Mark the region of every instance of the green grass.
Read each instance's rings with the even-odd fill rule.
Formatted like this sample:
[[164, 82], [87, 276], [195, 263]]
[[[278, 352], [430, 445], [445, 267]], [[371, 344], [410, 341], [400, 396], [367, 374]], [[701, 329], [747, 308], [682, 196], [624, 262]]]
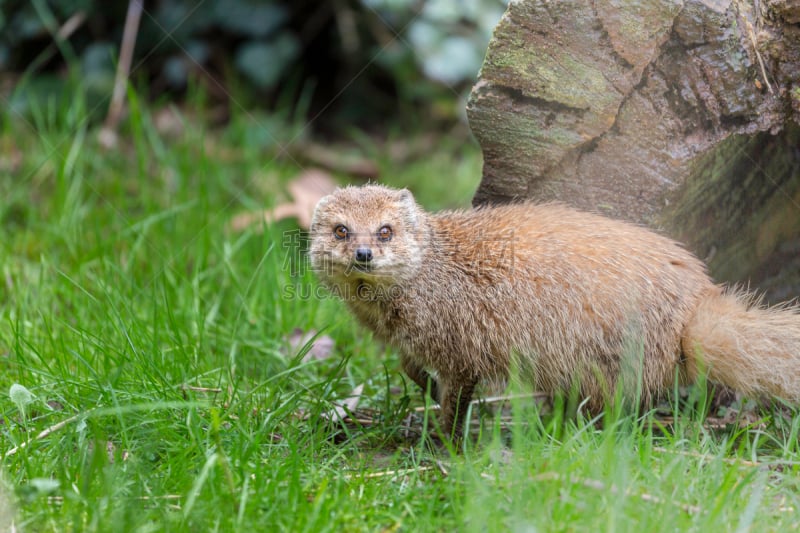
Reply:
[[[691, 412], [680, 414], [673, 425], [659, 427], [655, 417], [612, 417], [600, 425], [540, 413], [532, 401], [514, 401], [511, 424], [485, 416], [482, 435], [457, 456], [404, 437], [399, 429], [409, 407], [421, 401], [399, 374], [396, 354], [354, 324], [341, 304], [330, 299], [287, 297], [287, 287], [315, 287], [310, 272], [293, 273], [286, 259], [298, 227], [286, 220], [260, 231], [228, 232], [225, 226], [235, 213], [281, 201], [285, 185], [302, 170], [275, 148], [298, 132], [267, 117], [236, 116], [226, 132], [208, 131], [197, 121], [188, 121], [184, 136], [170, 140], [155, 129], [151, 115], [134, 103], [119, 149], [106, 151], [96, 143], [97, 130], [82, 121], [87, 111], [79, 98], [59, 105], [35, 107], [27, 117], [5, 115], [0, 134], [0, 451], [7, 509], [0, 504], [0, 527], [12, 521], [24, 531], [329, 531], [540, 531], [788, 531], [800, 528], [800, 419], [767, 412], [762, 423], [712, 430]], [[443, 140], [432, 154], [399, 168], [372, 145], [387, 182], [411, 187], [428, 208], [467, 205], [481, 170], [477, 147]], [[320, 415], [360, 384], [366, 385], [362, 406], [375, 412], [375, 424], [333, 430]], [[291, 350], [286, 340], [295, 328], [320, 331], [336, 340], [333, 358], [302, 363], [303, 348]]]

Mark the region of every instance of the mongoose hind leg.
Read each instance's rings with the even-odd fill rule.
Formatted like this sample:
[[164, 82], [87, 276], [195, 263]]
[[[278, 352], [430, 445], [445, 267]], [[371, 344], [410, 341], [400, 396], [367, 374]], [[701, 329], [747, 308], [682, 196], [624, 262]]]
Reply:
[[459, 376], [451, 381], [443, 382], [441, 386], [440, 417], [441, 429], [445, 436], [457, 441], [462, 437], [465, 419], [478, 379], [473, 377]]
[[404, 356], [401, 361], [404, 372], [423, 390], [423, 396], [428, 389], [431, 397], [436, 403], [441, 403], [439, 386], [436, 380], [421, 366]]

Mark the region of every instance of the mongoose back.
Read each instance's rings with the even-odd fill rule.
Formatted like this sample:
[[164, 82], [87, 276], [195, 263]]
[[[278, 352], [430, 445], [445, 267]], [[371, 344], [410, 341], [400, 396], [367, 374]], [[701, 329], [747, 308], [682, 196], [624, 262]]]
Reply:
[[404, 372], [423, 389], [432, 376], [431, 394], [440, 404], [443, 431], [458, 436], [475, 386], [483, 380], [508, 380], [510, 368], [519, 369], [520, 377], [546, 392], [577, 391], [590, 411], [598, 411], [616, 392], [645, 405], [673, 388], [676, 378], [683, 384], [691, 383], [704, 371], [709, 379], [754, 396], [769, 395], [800, 402], [800, 313], [795, 305], [764, 309], [752, 295], [722, 288], [711, 281], [702, 262], [674, 241], [639, 226], [575, 210], [562, 205], [529, 203], [429, 214], [419, 207], [409, 191], [369, 185], [339, 189], [318, 203], [311, 226], [310, 260], [323, 284], [340, 296], [363, 324], [400, 351]]

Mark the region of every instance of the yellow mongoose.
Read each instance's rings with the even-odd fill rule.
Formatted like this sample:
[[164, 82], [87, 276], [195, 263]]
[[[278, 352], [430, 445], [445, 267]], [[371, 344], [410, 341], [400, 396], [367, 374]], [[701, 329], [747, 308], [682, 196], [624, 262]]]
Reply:
[[770, 309], [760, 306], [752, 295], [724, 289], [711, 282], [702, 263], [676, 242], [641, 227], [553, 204], [525, 204], [430, 214], [420, 208], [409, 191], [372, 185], [340, 189], [319, 201], [311, 227], [310, 259], [322, 283], [345, 300], [358, 319], [383, 339], [400, 349], [404, 371], [424, 389], [432, 371], [431, 394], [440, 403], [442, 430], [457, 436], [477, 382], [507, 378], [512, 367], [539, 389], [550, 392], [577, 390], [591, 411], [598, 411], [618, 387], [625, 397], [647, 403], [672, 389], [676, 379], [689, 384], [704, 370], [709, 379], [753, 396], [769, 395], [800, 402], [800, 307], [786, 305]]

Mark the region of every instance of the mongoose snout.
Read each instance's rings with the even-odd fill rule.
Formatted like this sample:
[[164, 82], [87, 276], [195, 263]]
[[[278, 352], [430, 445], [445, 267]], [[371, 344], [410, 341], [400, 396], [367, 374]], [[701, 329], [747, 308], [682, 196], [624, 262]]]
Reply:
[[373, 253], [371, 248], [362, 246], [355, 250], [355, 260], [360, 263], [368, 263], [372, 261], [373, 257]]

